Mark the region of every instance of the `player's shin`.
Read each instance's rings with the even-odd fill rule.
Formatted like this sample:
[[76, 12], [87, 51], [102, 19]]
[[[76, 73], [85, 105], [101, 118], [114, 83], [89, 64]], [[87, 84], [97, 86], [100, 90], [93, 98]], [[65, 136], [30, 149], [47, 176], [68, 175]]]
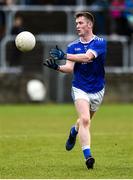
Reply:
[[84, 127], [86, 126], [80, 125], [79, 130], [79, 138], [82, 149], [85, 159], [87, 159], [91, 156], [90, 143], [91, 139], [90, 135], [90, 131], [88, 130], [88, 126]]

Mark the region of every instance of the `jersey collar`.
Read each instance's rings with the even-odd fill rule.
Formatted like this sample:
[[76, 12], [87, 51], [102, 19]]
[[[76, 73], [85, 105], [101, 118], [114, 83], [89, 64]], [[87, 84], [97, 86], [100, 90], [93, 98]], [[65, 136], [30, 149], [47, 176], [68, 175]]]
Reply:
[[91, 41], [95, 39], [96, 35], [95, 35], [87, 42], [83, 42], [81, 39], [80, 37], [79, 39], [82, 44], [87, 44], [91, 42]]

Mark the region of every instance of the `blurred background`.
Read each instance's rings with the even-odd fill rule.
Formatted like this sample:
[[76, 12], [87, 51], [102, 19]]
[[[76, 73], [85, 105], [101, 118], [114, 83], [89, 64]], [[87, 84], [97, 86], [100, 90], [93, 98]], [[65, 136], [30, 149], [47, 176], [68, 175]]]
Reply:
[[[75, 24], [73, 16], [76, 11], [89, 11], [93, 13], [95, 17], [96, 23], [94, 30], [94, 33], [107, 39], [108, 45], [108, 49], [106, 63], [105, 67], [106, 71], [106, 83], [107, 81], [105, 97], [104, 101], [108, 103], [114, 102], [131, 103], [133, 102], [133, 0], [0, 0], [0, 103], [30, 103], [34, 102], [43, 103], [49, 102], [64, 103], [72, 102], [71, 95], [71, 83], [72, 75], [64, 74], [50, 70], [42, 65], [43, 60], [49, 56], [49, 49], [58, 44], [65, 52], [67, 44], [77, 38], [75, 31]], [[36, 46], [32, 51], [25, 53], [18, 51], [15, 46], [14, 41], [17, 34], [24, 30], [32, 32], [35, 36], [37, 41]]]

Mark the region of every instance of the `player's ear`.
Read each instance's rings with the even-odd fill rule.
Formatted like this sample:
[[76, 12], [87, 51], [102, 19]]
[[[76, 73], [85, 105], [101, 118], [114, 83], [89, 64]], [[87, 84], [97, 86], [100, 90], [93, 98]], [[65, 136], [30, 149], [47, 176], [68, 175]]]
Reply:
[[93, 23], [90, 21], [88, 21], [88, 27], [91, 28], [93, 27]]

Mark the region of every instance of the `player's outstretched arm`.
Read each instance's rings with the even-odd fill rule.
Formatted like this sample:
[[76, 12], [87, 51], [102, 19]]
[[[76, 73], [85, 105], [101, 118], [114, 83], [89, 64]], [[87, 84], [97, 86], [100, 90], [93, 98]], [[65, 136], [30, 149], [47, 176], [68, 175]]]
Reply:
[[74, 68], [74, 62], [67, 60], [65, 65], [63, 65], [59, 66], [59, 70], [57, 70], [63, 73], [72, 73]]
[[43, 61], [43, 65], [51, 69], [53, 69], [59, 71], [63, 73], [69, 73], [73, 72], [74, 64], [73, 62], [67, 60], [65, 65], [60, 65], [60, 66], [57, 64], [55, 59], [51, 57], [49, 57], [49, 58]]
[[91, 52], [87, 53], [79, 54], [67, 54], [67, 59], [70, 61], [75, 62], [88, 63], [93, 61], [94, 58], [95, 60], [95, 55]]
[[92, 61], [95, 57], [95, 56], [92, 52], [88, 52], [83, 54], [65, 54], [61, 49], [60, 50], [56, 44], [56, 48], [51, 49], [50, 52], [49, 51], [51, 57], [52, 57], [56, 60], [61, 60], [66, 59], [73, 62], [87, 62], [87, 63]]

